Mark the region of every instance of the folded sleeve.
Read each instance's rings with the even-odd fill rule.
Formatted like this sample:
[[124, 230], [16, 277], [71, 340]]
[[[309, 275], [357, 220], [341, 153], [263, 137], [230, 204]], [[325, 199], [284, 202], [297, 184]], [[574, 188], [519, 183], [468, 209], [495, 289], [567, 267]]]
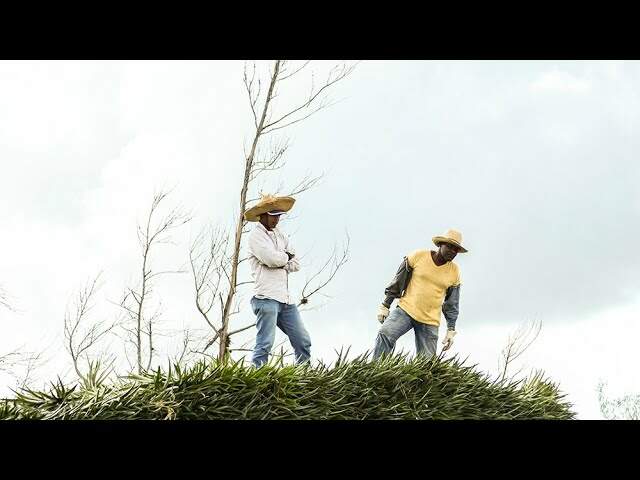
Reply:
[[382, 304], [389, 308], [394, 299], [401, 297], [407, 286], [413, 269], [409, 265], [408, 257], [405, 257], [399, 267], [392, 281], [385, 289], [385, 299]]
[[456, 323], [459, 311], [459, 307], [460, 285], [451, 286], [447, 289], [444, 302], [442, 307], [442, 311], [446, 320], [448, 330], [455, 330]]

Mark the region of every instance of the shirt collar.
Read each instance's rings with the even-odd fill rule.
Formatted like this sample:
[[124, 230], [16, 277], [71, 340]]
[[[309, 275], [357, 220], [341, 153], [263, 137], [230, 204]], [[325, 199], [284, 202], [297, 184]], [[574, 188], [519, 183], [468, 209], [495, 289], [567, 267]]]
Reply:
[[257, 222], [256, 228], [265, 233], [269, 234], [270, 233], [274, 233], [275, 235], [277, 227], [270, 231], [265, 228], [260, 222]]

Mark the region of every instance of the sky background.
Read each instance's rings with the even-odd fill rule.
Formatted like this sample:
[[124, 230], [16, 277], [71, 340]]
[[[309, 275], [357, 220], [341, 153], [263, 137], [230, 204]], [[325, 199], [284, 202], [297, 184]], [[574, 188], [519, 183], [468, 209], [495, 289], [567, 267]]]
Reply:
[[[316, 358], [332, 362], [341, 346], [351, 346], [352, 356], [371, 349], [379, 326], [375, 316], [386, 286], [404, 255], [418, 248], [431, 248], [431, 238], [451, 227], [460, 230], [469, 253], [456, 257], [463, 279], [457, 337], [452, 350], [491, 375], [497, 375], [499, 357], [509, 335], [526, 321], [541, 320], [542, 333], [517, 366], [544, 370], [568, 396], [580, 418], [601, 418], [595, 389], [599, 381], [606, 381], [611, 396], [640, 391], [637, 355], [640, 257], [635, 252], [639, 230], [640, 194], [637, 155], [640, 150], [640, 63], [613, 61], [364, 61], [330, 92], [336, 104], [288, 130], [292, 143], [285, 168], [255, 186], [268, 191], [281, 183], [290, 188], [307, 174], [325, 174], [319, 186], [299, 196], [292, 215], [280, 224], [303, 257], [303, 270], [289, 277], [296, 296], [306, 278], [350, 234], [350, 259], [324, 291], [329, 297], [311, 297], [314, 310], [303, 313]], [[189, 243], [206, 224], [230, 228], [237, 214], [238, 193], [243, 167], [243, 147], [252, 137], [252, 118], [242, 81], [243, 61], [4, 61], [0, 63], [0, 219], [0, 284], [10, 293], [16, 312], [0, 309], [0, 353], [14, 350], [43, 351], [47, 362], [36, 372], [39, 383], [60, 376], [73, 379], [63, 344], [63, 316], [73, 294], [101, 270], [103, 282], [90, 317], [95, 320], [115, 318], [123, 288], [135, 282], [140, 265], [135, 223], [144, 219], [155, 190], [173, 188], [166, 206], [182, 205], [193, 213], [194, 221], [175, 232], [173, 245], [161, 245], [151, 258], [157, 270], [187, 267]], [[195, 307], [190, 274], [159, 277], [151, 303], [163, 311], [156, 366], [178, 351], [182, 330], [206, 327]], [[318, 61], [280, 90], [275, 113], [299, 102], [309, 89], [312, 70], [319, 79], [337, 62]], [[238, 328], [254, 320], [247, 303], [251, 287], [243, 287], [244, 309], [233, 321]], [[100, 349], [117, 352], [121, 341], [112, 335]], [[411, 332], [399, 341], [399, 347], [414, 351]], [[4, 394], [12, 384], [11, 377], [0, 375]], [[237, 341], [252, 344], [252, 330]], [[258, 72], [267, 73], [268, 63], [258, 62]]]

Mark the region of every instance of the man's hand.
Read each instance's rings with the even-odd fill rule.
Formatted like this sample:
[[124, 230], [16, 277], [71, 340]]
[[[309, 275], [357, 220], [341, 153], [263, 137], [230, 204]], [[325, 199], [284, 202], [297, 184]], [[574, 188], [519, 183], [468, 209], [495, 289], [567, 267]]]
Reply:
[[453, 342], [453, 338], [456, 334], [457, 332], [453, 330], [448, 330], [444, 339], [442, 342], [443, 346], [444, 344], [443, 351], [449, 350], [448, 349], [452, 346]]
[[380, 305], [377, 316], [378, 322], [383, 323], [390, 313], [389, 308], [383, 305]]

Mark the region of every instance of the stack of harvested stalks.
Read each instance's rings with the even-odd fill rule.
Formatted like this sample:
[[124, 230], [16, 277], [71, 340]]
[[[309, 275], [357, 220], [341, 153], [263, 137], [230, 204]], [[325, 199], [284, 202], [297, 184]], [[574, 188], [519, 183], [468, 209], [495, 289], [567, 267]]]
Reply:
[[575, 415], [556, 386], [538, 373], [522, 381], [497, 381], [465, 365], [455, 357], [445, 360], [435, 357], [431, 359], [391, 356], [372, 363], [365, 355], [348, 361], [341, 357], [330, 367], [323, 364], [294, 366], [271, 363], [258, 369], [244, 367], [240, 362], [213, 363], [202, 361], [184, 369], [175, 365], [166, 372], [161, 371], [125, 377], [114, 383], [68, 387], [59, 381], [46, 392], [26, 389], [16, 393], [16, 398], [0, 405], [0, 419], [297, 419], [572, 419]]

